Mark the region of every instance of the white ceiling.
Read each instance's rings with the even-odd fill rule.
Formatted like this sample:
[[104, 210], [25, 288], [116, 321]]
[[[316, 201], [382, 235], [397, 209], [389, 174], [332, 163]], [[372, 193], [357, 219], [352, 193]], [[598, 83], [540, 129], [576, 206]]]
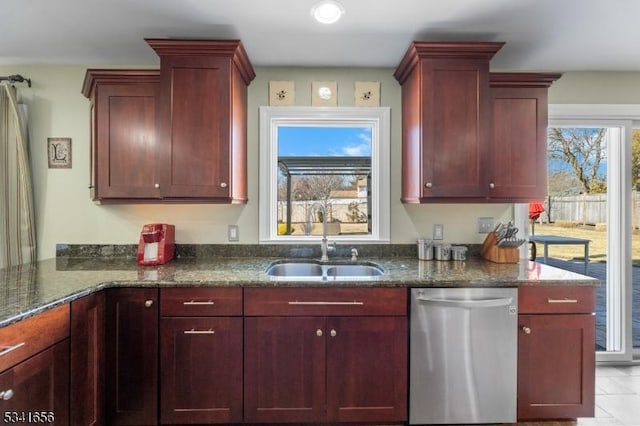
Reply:
[[640, 71], [640, 0], [340, 0], [347, 12], [342, 20], [331, 26], [315, 23], [310, 16], [310, 9], [316, 0], [1, 0], [0, 17], [0, 64], [32, 64], [36, 63], [137, 65], [156, 64], [158, 58], [143, 38], [241, 38], [253, 65], [396, 67], [412, 40], [466, 40], [507, 42], [491, 63], [492, 70], [567, 71], [578, 70], [617, 70]]

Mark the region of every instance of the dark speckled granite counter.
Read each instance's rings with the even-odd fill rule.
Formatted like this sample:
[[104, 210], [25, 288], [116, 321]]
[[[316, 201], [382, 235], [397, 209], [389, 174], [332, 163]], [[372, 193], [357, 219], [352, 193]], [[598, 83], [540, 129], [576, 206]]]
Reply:
[[523, 261], [518, 264], [497, 264], [476, 258], [464, 261], [420, 261], [412, 257], [367, 257], [361, 256], [361, 260], [375, 262], [386, 271], [382, 276], [351, 281], [305, 281], [291, 280], [281, 281], [265, 275], [266, 267], [282, 257], [181, 257], [165, 265], [154, 267], [139, 267], [133, 257], [59, 257], [34, 264], [0, 270], [0, 327], [10, 324], [50, 308], [73, 300], [103, 288], [123, 286], [137, 287], [148, 286], [159, 287], [182, 286], [315, 286], [408, 287], [431, 286], [446, 287], [465, 286], [582, 285], [598, 285], [598, 280], [535, 262]]

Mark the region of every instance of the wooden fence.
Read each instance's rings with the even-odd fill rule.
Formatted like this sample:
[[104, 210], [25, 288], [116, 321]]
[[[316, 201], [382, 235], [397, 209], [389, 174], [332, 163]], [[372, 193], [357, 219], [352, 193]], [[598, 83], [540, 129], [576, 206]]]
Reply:
[[[566, 221], [590, 225], [603, 224], [607, 222], [607, 194], [593, 194], [589, 195], [563, 196], [549, 196], [545, 202], [545, 211], [541, 216], [539, 222], [549, 222]], [[640, 229], [640, 192], [632, 191], [632, 225], [634, 229]]]

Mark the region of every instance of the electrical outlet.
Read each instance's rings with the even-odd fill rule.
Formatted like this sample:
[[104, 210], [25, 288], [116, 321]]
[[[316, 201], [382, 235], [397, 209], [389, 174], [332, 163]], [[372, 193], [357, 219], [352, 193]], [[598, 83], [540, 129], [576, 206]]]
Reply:
[[228, 241], [231, 242], [239, 241], [239, 229], [238, 225], [228, 225]]
[[494, 218], [492, 217], [479, 217], [478, 220], [478, 233], [488, 233], [492, 231], [494, 227]]
[[443, 225], [441, 224], [434, 224], [433, 229], [433, 239], [436, 240], [443, 240]]

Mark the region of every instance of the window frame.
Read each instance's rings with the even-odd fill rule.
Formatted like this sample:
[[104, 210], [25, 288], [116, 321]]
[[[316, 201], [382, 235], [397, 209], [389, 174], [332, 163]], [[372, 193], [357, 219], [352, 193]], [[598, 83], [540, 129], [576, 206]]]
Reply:
[[259, 169], [259, 243], [278, 243], [293, 244], [319, 241], [317, 236], [277, 235], [277, 195], [278, 127], [292, 125], [325, 126], [332, 124], [370, 127], [372, 132], [371, 151], [371, 208], [372, 214], [370, 235], [344, 235], [330, 236], [333, 241], [344, 243], [390, 243], [390, 107], [281, 107], [261, 106], [259, 110]]

